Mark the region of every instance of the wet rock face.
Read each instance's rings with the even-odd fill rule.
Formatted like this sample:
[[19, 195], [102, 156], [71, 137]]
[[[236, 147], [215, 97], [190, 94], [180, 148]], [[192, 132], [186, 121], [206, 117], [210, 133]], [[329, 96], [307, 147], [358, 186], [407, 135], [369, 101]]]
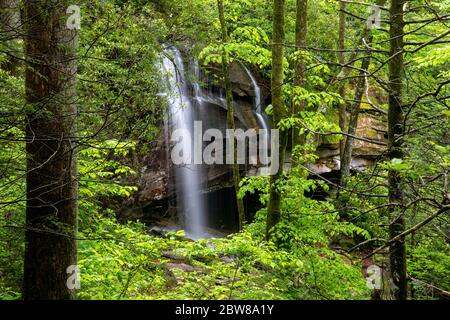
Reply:
[[[230, 82], [231, 80], [233, 94], [235, 98], [250, 101], [252, 97], [256, 96], [252, 82], [247, 73], [241, 64], [237, 62], [231, 63], [229, 68], [230, 76]], [[256, 72], [252, 73], [255, 77], [257, 82], [261, 89], [262, 98], [265, 100], [270, 97], [270, 84], [264, 79]], [[221, 66], [215, 65], [211, 65], [206, 68], [213, 74], [220, 74], [222, 70]]]
[[142, 169], [138, 183], [139, 187], [139, 192], [137, 197], [137, 201], [143, 204], [163, 199], [169, 194], [169, 174], [170, 166], [167, 160], [168, 153], [164, 136], [164, 129], [157, 141], [155, 141], [153, 150], [144, 160], [145, 165]]
[[139, 195], [138, 201], [144, 203], [150, 201], [156, 200], [160, 200], [166, 196], [168, 187], [168, 180], [167, 182], [168, 173], [164, 171], [155, 172], [146, 173], [140, 178], [141, 183], [142, 191]]
[[233, 92], [239, 96], [242, 97], [254, 96], [255, 94], [252, 83], [248, 76], [246, 72], [242, 67], [242, 66], [237, 63], [232, 63], [230, 66], [230, 80], [232, 84]]
[[247, 74], [243, 68], [237, 63], [232, 63], [229, 68], [230, 72], [230, 80], [232, 85], [232, 89], [234, 94], [240, 97], [245, 97], [254, 96], [253, 86]]

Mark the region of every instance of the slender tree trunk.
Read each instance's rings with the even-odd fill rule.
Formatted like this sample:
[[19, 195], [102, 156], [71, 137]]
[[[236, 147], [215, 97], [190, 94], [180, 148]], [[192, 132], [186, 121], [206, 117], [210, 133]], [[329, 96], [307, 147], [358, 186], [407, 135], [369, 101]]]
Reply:
[[[228, 41], [228, 35], [225, 22], [223, 0], [217, 0], [222, 37], [222, 68], [225, 85], [227, 108], [227, 117], [228, 129], [235, 130], [234, 115], [234, 111], [232, 90], [229, 72], [229, 58], [225, 48], [225, 46]], [[239, 220], [239, 230], [241, 230], [245, 221], [245, 213], [243, 200], [238, 197], [240, 180], [240, 176], [239, 165], [237, 159], [237, 142], [234, 136], [233, 139], [233, 163], [232, 167], [233, 175], [233, 179], [237, 204]]]
[[[364, 93], [366, 86], [366, 78], [371, 59], [371, 54], [368, 50], [367, 56], [363, 58], [362, 63], [361, 69], [355, 91], [354, 101], [350, 111], [350, 116], [349, 123], [347, 131], [349, 135], [345, 140], [343, 152], [341, 156], [341, 171], [340, 182], [341, 186], [346, 187], [346, 181], [350, 174], [351, 163], [352, 159], [353, 143], [354, 139], [350, 136], [355, 136], [357, 128], [360, 109], [361, 104]], [[368, 44], [371, 44], [372, 37], [373, 36], [369, 35]]]
[[[285, 116], [284, 96], [282, 90], [284, 78], [283, 69], [285, 31], [284, 27], [285, 11], [285, 0], [274, 0], [273, 12], [274, 10], [273, 21], [272, 72], [272, 95], [273, 117], [274, 124], [277, 125]], [[279, 167], [277, 173], [270, 178], [269, 199], [267, 213], [266, 236], [268, 240], [271, 236], [271, 232], [274, 226], [279, 222], [281, 215], [281, 194], [279, 186], [283, 171], [284, 155], [287, 142], [287, 132], [284, 130], [280, 130], [279, 155]]]
[[[347, 104], [345, 101], [346, 96], [345, 85], [345, 79], [349, 74], [352, 69], [350, 67], [353, 63], [352, 62], [357, 58], [358, 52], [354, 51], [350, 56], [347, 63], [351, 65], [348, 67], [343, 67], [337, 80], [343, 81], [339, 84], [338, 91], [339, 95], [345, 100], [339, 104], [339, 124], [342, 132], [347, 133]], [[341, 1], [340, 4], [338, 40], [337, 46], [338, 52], [338, 61], [340, 65], [345, 65], [345, 45], [346, 23], [345, 18], [346, 2]], [[341, 167], [344, 160], [344, 151], [347, 137], [345, 135], [340, 142], [340, 153]], [[365, 23], [364, 26], [360, 33], [360, 38], [359, 43], [361, 43], [364, 38], [369, 37], [370, 39], [370, 31]], [[377, 0], [375, 5], [384, 6], [387, 0]]]
[[[365, 84], [365, 80], [364, 76], [370, 64], [371, 58], [371, 52], [368, 50], [364, 59], [363, 57], [362, 65], [359, 79], [355, 91], [355, 100], [350, 111], [350, 117], [348, 127], [346, 127], [347, 119], [347, 103], [344, 101], [339, 107], [339, 122], [342, 131], [351, 135], [355, 135], [356, 131], [360, 108], [361, 100], [364, 93]], [[350, 174], [350, 169], [352, 157], [353, 141], [354, 139], [348, 136], [345, 136], [340, 142], [340, 155], [341, 165], [340, 182], [341, 186], [345, 187], [346, 181]], [[344, 53], [345, 47], [345, 16], [346, 2], [340, 2], [340, 22], [339, 26], [338, 55], [339, 64], [345, 64], [345, 57]], [[371, 45], [373, 36], [366, 23], [361, 31], [361, 37], [359, 43], [363, 43], [364, 38], [366, 41], [369, 46]], [[345, 99], [345, 78], [350, 72], [351, 68], [343, 68], [340, 75], [343, 80], [338, 89], [340, 96]], [[356, 52], [351, 55], [348, 61], [349, 64], [358, 57]], [[376, 4], [379, 6], [384, 6], [387, 0], [377, 0]], [[339, 200], [340, 193], [338, 190], [337, 197]]]
[[[21, 35], [20, 28], [21, 19], [20, 18], [20, 9], [18, 0], [0, 0], [0, 41], [4, 41], [8, 43], [18, 40]], [[13, 57], [19, 55], [19, 52], [14, 52], [16, 51], [12, 50], [8, 53], [12, 54], [1, 64], [0, 68], [8, 72], [12, 75], [17, 76], [17, 68], [19, 64], [19, 60]]]
[[64, 1], [41, 0], [43, 1], [25, 1], [25, 25], [26, 29], [25, 50], [28, 63], [26, 71], [26, 99], [28, 104], [26, 132], [27, 140], [27, 178], [26, 245], [24, 267], [24, 280], [23, 299], [71, 299], [75, 297], [74, 288], [67, 285], [68, 277], [67, 268], [77, 264], [77, 244], [75, 239], [77, 230], [77, 167], [75, 146], [76, 124], [76, 91], [75, 87], [76, 67], [77, 32], [66, 27], [67, 16], [66, 9], [72, 2]]
[[[297, 0], [296, 25], [296, 51], [304, 50], [307, 43], [307, 14], [308, 0]], [[294, 86], [304, 88], [306, 79], [306, 66], [304, 58], [300, 58], [296, 63], [295, 67]], [[293, 149], [297, 144], [303, 145], [305, 142], [305, 138], [303, 134], [299, 136], [299, 131], [297, 127], [292, 130], [293, 135], [292, 138], [292, 145]], [[303, 112], [305, 105], [304, 100], [299, 105], [293, 104], [293, 115], [298, 116], [299, 112]]]
[[[403, 7], [406, 0], [392, 0], [390, 11], [390, 50], [389, 77], [390, 88], [389, 99], [388, 122], [388, 135], [389, 159], [401, 159], [404, 157], [403, 142], [403, 135], [404, 131], [403, 122], [404, 116], [402, 108], [402, 79], [404, 68], [403, 48], [404, 44], [404, 26]], [[394, 297], [398, 300], [407, 300], [407, 294], [406, 255], [405, 238], [401, 238], [390, 246], [390, 266], [393, 283], [396, 287], [394, 290]], [[403, 202], [402, 179], [398, 172], [391, 170], [388, 177], [389, 189], [389, 204], [396, 204], [390, 207], [391, 217], [395, 218], [389, 226], [390, 236], [391, 240], [405, 231], [405, 219], [400, 210]]]
[[[344, 55], [345, 45], [346, 24], [345, 15], [346, 3], [341, 1], [340, 4], [339, 21], [338, 42], [337, 46], [338, 52], [338, 61], [340, 65], [345, 65], [345, 53]], [[347, 114], [346, 110], [345, 91], [345, 82], [339, 86], [338, 93], [342, 97], [343, 101], [339, 105], [339, 125], [342, 132], [346, 133], [346, 122]], [[340, 142], [340, 151], [341, 167], [342, 167], [346, 136], [343, 136], [343, 138]]]

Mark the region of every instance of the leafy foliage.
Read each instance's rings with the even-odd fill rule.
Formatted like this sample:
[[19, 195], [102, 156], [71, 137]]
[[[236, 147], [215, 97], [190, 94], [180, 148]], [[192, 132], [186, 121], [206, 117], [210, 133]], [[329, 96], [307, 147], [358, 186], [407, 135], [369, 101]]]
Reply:
[[[344, 189], [332, 182], [313, 176], [310, 168], [318, 159], [318, 148], [321, 144], [336, 145], [343, 139], [338, 122], [338, 106], [353, 97], [361, 59], [368, 45], [361, 42], [367, 7], [348, 2], [346, 48], [356, 48], [345, 53], [346, 61], [356, 52], [347, 79], [341, 79], [342, 71], [336, 60], [336, 46], [339, 2], [332, 0], [321, 0], [309, 2], [307, 48], [295, 48], [296, 0], [287, 0], [285, 77], [284, 88], [286, 118], [272, 126], [304, 136], [306, 142], [290, 150], [294, 165], [286, 171], [276, 186], [282, 193], [281, 219], [274, 229], [272, 241], [265, 241], [267, 209], [259, 210], [243, 231], [224, 238], [193, 241], [186, 238], [183, 231], [172, 232], [159, 236], [150, 236], [147, 226], [139, 221], [120, 223], [116, 220], [114, 204], [132, 197], [137, 188], [135, 182], [143, 167], [134, 160], [152, 152], [151, 142], [157, 138], [165, 113], [165, 102], [160, 94], [160, 75], [156, 66], [163, 47], [175, 45], [201, 60], [205, 66], [218, 65], [222, 59], [215, 2], [200, 0], [134, 1], [109, 0], [92, 2], [82, 1], [83, 13], [78, 60], [78, 127], [80, 136], [78, 148], [79, 176], [79, 261], [82, 282], [79, 299], [369, 299], [371, 293], [362, 274], [363, 263], [386, 263], [386, 255], [378, 254], [373, 259], [361, 261], [362, 257], [389, 240], [388, 227], [392, 221], [387, 200], [389, 172], [399, 173], [406, 202], [394, 213], [405, 216], [407, 228], [412, 228], [432, 214], [441, 205], [450, 169], [449, 76], [450, 48], [447, 37], [425, 46], [432, 36], [441, 35], [448, 31], [447, 20], [436, 19], [436, 14], [444, 15], [450, 12], [450, 1], [409, 1], [411, 6], [406, 13], [405, 56], [407, 60], [403, 104], [405, 115], [404, 158], [387, 161], [384, 153], [374, 157], [375, 167], [352, 174]], [[24, 139], [25, 115], [24, 65], [19, 63], [15, 76], [0, 68], [0, 299], [20, 299], [23, 273], [23, 254], [25, 248], [26, 146]], [[272, 9], [267, 0], [225, 0], [226, 22], [230, 39], [225, 48], [232, 62], [245, 63], [269, 84], [271, 75], [271, 58]], [[406, 237], [408, 274], [411, 278], [412, 297], [422, 299], [441, 298], [440, 292], [450, 290], [450, 254], [448, 236], [448, 216], [442, 215]], [[372, 31], [372, 59], [361, 109], [385, 121], [389, 77], [387, 58], [389, 39], [383, 21], [383, 28]], [[241, 179], [240, 197], [255, 193], [263, 207], [269, 202], [269, 177], [258, 176]], [[19, 60], [23, 57], [23, 41], [2, 40], [0, 44], [0, 66], [9, 60], [11, 51]], [[295, 67], [300, 60], [305, 64], [305, 86], [294, 85]], [[339, 95], [337, 87], [343, 80], [346, 98]], [[325, 201], [310, 196], [316, 192], [325, 193]], [[270, 117], [273, 107], [269, 105], [265, 111]], [[293, 107], [303, 110], [293, 115]]]

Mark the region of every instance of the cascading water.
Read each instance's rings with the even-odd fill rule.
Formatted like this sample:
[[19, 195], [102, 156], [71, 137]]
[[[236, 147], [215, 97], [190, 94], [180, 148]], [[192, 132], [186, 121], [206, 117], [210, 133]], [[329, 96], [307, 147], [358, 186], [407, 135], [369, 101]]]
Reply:
[[[185, 227], [187, 236], [194, 239], [198, 239], [205, 236], [206, 221], [206, 213], [204, 201], [201, 194], [202, 174], [202, 166], [197, 164], [193, 164], [192, 157], [194, 151], [192, 140], [184, 135], [179, 142], [186, 164], [178, 165], [174, 167], [174, 177], [177, 196], [177, 205], [179, 213], [183, 213]], [[183, 130], [190, 133], [190, 137], [194, 138], [194, 131], [195, 111], [192, 105], [185, 74], [184, 63], [181, 54], [175, 47], [166, 52], [171, 54], [173, 61], [165, 56], [162, 63], [162, 68], [166, 76], [166, 85], [168, 92], [169, 119], [170, 135], [175, 130]], [[199, 95], [200, 91], [199, 87], [194, 87], [194, 95]]]
[[[181, 54], [175, 47], [167, 48], [160, 67], [165, 77], [163, 82], [166, 91], [163, 95], [167, 97], [168, 107], [168, 118], [166, 122], [166, 145], [168, 146], [176, 144], [177, 150], [182, 150], [183, 164], [179, 165], [172, 162], [173, 185], [176, 193], [176, 206], [179, 219], [183, 224], [187, 236], [193, 239], [210, 238], [221, 234], [208, 228], [214, 225], [223, 230], [220, 226], [227, 225], [233, 219], [230, 214], [234, 210], [229, 199], [222, 204], [227, 211], [226, 216], [221, 216], [217, 207], [217, 202], [212, 201], [201, 190], [207, 186], [209, 172], [214, 176], [214, 168], [200, 164], [194, 164], [194, 140], [198, 138], [194, 136], [194, 122], [202, 120], [203, 131], [210, 128], [218, 129], [223, 132], [227, 129], [226, 112], [227, 108], [223, 90], [210, 84], [214, 82], [200, 70], [198, 61], [194, 60], [189, 63], [185, 63]], [[242, 64], [242, 68], [246, 71], [254, 89], [254, 113], [261, 129], [269, 129], [269, 120], [262, 110], [261, 90], [251, 72]], [[239, 101], [235, 101], [235, 113], [238, 118], [245, 120], [243, 116]], [[182, 129], [185, 134], [174, 137], [174, 132]], [[168, 148], [169, 161], [173, 161], [171, 154], [174, 148]], [[200, 84], [204, 82], [210, 85], [205, 87]]]
[[261, 129], [269, 130], [269, 124], [267, 117], [263, 111], [262, 112], [263, 108], [262, 102], [263, 103], [261, 96], [261, 89], [253, 75], [250, 71], [245, 65], [246, 64], [241, 63], [242, 68], [243, 67], [252, 83], [255, 94], [254, 101], [254, 106], [256, 114], [257, 117], [260, 123]]

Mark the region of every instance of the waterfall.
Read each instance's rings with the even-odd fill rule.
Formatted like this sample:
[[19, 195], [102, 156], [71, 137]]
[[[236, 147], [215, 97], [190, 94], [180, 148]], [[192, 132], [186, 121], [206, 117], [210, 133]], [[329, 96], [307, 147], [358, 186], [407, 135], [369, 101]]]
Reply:
[[[202, 169], [202, 165], [193, 164], [193, 156], [194, 152], [192, 141], [184, 136], [178, 143], [182, 144], [183, 156], [186, 156], [187, 164], [175, 166], [174, 171], [174, 179], [177, 197], [177, 204], [178, 212], [182, 214], [184, 221], [185, 229], [187, 236], [193, 239], [198, 239], [206, 236], [206, 210], [204, 201], [201, 191], [202, 178], [203, 174]], [[165, 84], [168, 91], [167, 96], [169, 111], [169, 135], [176, 129], [186, 130], [193, 139], [194, 133], [195, 110], [191, 102], [188, 84], [185, 73], [184, 62], [180, 53], [175, 47], [165, 52], [171, 55], [173, 60], [164, 56], [162, 63], [162, 69], [165, 75]], [[197, 83], [193, 86], [194, 98], [199, 97], [200, 93], [200, 88]]]
[[[223, 89], [213, 85], [212, 79], [202, 72], [198, 60], [185, 61], [179, 50], [174, 47], [166, 48], [159, 67], [163, 76], [161, 80], [165, 91], [159, 95], [166, 97], [168, 105], [168, 112], [165, 127], [165, 134], [171, 178], [171, 182], [176, 195], [176, 208], [179, 220], [182, 224], [187, 236], [194, 240], [224, 235], [218, 231], [227, 225], [230, 231], [233, 227], [228, 224], [234, 219], [230, 213], [234, 209], [230, 207], [226, 215], [217, 216], [221, 209], [231, 203], [228, 200], [221, 204], [214, 201], [201, 191], [208, 187], [209, 177], [217, 178], [216, 173], [227, 172], [220, 168], [198, 164], [195, 157], [194, 140], [199, 138], [193, 135], [198, 131], [194, 126], [195, 121], [202, 121], [202, 130], [213, 129], [218, 130], [224, 133], [227, 128], [226, 112], [227, 108]], [[269, 129], [269, 121], [263, 111], [263, 102], [261, 90], [251, 72], [242, 64], [243, 68], [251, 81], [254, 91], [254, 115], [260, 129]], [[247, 117], [243, 115], [239, 100], [235, 102], [235, 117], [247, 128], [252, 128], [255, 124], [254, 120], [246, 123]], [[177, 164], [171, 157], [174, 150], [181, 153], [183, 160], [181, 164]], [[173, 133], [183, 130], [183, 134], [178, 135]], [[269, 135], [262, 136], [265, 141]], [[202, 86], [204, 81], [208, 86]], [[214, 226], [219, 229], [209, 229]]]
[[242, 68], [243, 67], [252, 83], [254, 92], [255, 92], [254, 101], [254, 106], [256, 114], [257, 117], [260, 123], [261, 129], [265, 129], [268, 130], [269, 128], [268, 119], [264, 112], [263, 111], [262, 112], [263, 108], [262, 102], [263, 103], [261, 96], [261, 91], [260, 87], [257, 82], [250, 70], [248, 69], [244, 63], [241, 63]]

